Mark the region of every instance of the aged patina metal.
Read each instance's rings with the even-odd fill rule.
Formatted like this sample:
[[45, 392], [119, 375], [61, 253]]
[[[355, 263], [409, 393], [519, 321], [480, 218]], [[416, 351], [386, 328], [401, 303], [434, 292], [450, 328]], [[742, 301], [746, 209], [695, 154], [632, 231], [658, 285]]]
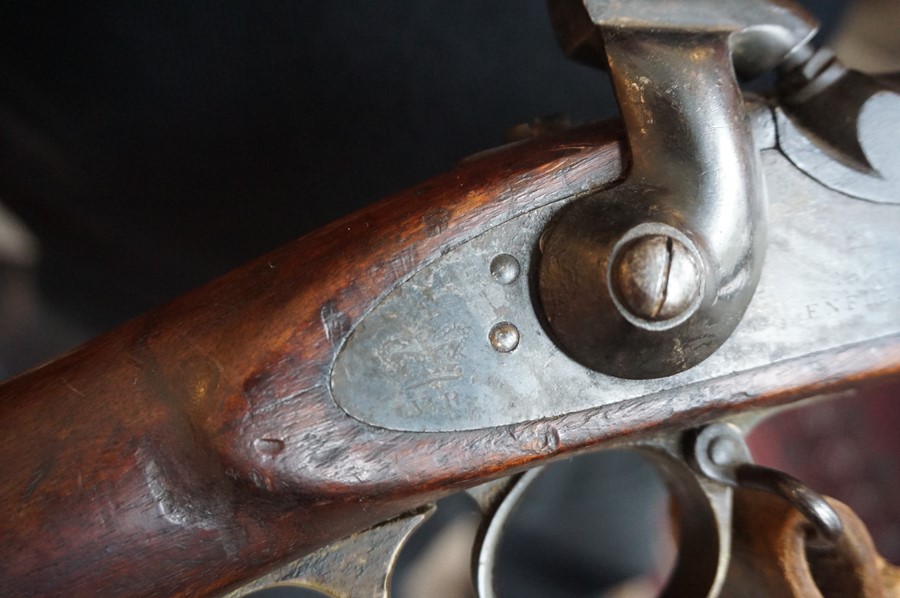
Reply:
[[514, 256], [507, 254], [500, 254], [491, 261], [490, 268], [490, 273], [494, 280], [501, 284], [510, 284], [516, 281], [521, 273], [521, 268], [519, 263]]
[[785, 473], [752, 463], [750, 452], [743, 438], [741, 429], [731, 424], [719, 423], [710, 425], [701, 430], [693, 441], [693, 448], [689, 457], [703, 475], [730, 486], [763, 491], [784, 499], [805, 516], [822, 538], [835, 543], [842, 533], [841, 518], [822, 496], [795, 478]]
[[892, 158], [900, 133], [900, 78], [884, 76], [870, 76], [844, 68], [828, 49], [813, 50], [807, 47], [782, 72], [778, 86], [779, 98], [777, 117], [780, 148], [796, 166], [826, 186], [855, 197], [881, 203], [900, 203], [897, 189], [900, 184], [900, 161]]
[[[732, 333], [751, 299], [761, 275], [767, 240], [765, 188], [734, 69], [754, 75], [774, 67], [815, 32], [813, 21], [800, 7], [785, 2], [751, 1], [692, 1], [689, 11], [681, 2], [584, 0], [550, 2], [558, 37], [570, 56], [609, 68], [628, 137], [633, 165], [624, 184], [569, 204], [550, 224], [539, 265], [538, 284], [541, 307], [555, 341], [576, 361], [599, 372], [627, 379], [659, 378], [687, 370], [710, 356]], [[671, 313], [660, 313], [653, 304], [664, 305], [667, 290], [664, 286], [642, 300], [628, 301], [647, 281], [646, 269], [620, 269], [616, 263], [616, 250], [645, 226], [668, 229], [658, 232], [677, 242], [695, 273], [671, 281]]]
[[473, 547], [472, 572], [475, 588], [479, 598], [496, 598], [494, 573], [498, 550], [510, 517], [520, 503], [527, 489], [543, 470], [540, 466], [520, 475], [514, 476], [471, 489], [469, 493], [476, 501], [483, 516], [481, 525]]
[[[636, 381], [613, 378], [587, 369], [564, 354], [552, 340], [534, 307], [534, 292], [525, 273], [534, 271], [541, 231], [565, 201], [542, 206], [462, 245], [422, 270], [382, 301], [352, 334], [337, 356], [332, 375], [333, 397], [350, 415], [373, 425], [400, 430], [447, 431], [497, 426], [568, 413], [634, 398], [663, 401], [675, 393], [691, 393], [694, 384], [839, 347], [849, 346], [900, 332], [900, 263], [891, 256], [900, 255], [900, 206], [859, 200], [826, 188], [795, 167], [775, 148], [761, 152], [769, 193], [770, 229], [766, 265], [756, 295], [734, 333], [714, 355], [690, 370], [664, 379]], [[520, 343], [513, 353], [497, 353], [485, 339], [492, 327], [500, 321], [513, 322], [521, 334]], [[512, 284], [500, 285], [488, 275], [490, 261], [499, 253], [515, 254], [524, 274]], [[771, 111], [759, 106], [751, 112], [761, 144], [773, 141]]]
[[[863, 203], [809, 178], [774, 147], [785, 131], [776, 129], [771, 108], [741, 99], [731, 68], [755, 74], [788, 58], [786, 72], [803, 71], [803, 81], [819, 73], [805, 40], [815, 27], [788, 3], [704, 3], [708, 13], [684, 15], [668, 3], [551, 2], [560, 36], [569, 53], [585, 60], [610, 60], [629, 136], [633, 163], [627, 182], [593, 194], [544, 204], [470, 241], [425, 268], [384, 299], [355, 330], [339, 353], [332, 372], [332, 396], [349, 414], [375, 426], [412, 431], [450, 431], [511, 424], [639, 398], [662, 401], [676, 393], [689, 393], [694, 383], [869, 340], [900, 331], [900, 272], [895, 261], [883, 259], [900, 251], [900, 211], [890, 203]], [[897, 158], [884, 143], [866, 146], [868, 161], [896, 169]], [[881, 104], [881, 121], [896, 122], [900, 105]], [[652, 34], [635, 24], [658, 23]], [[767, 267], [761, 274], [763, 252], [768, 250]], [[769, 184], [764, 189], [758, 160]]]
[[274, 571], [227, 594], [222, 598], [239, 598], [267, 588], [282, 587], [306, 588], [320, 592], [332, 598], [386, 598], [390, 595], [391, 579], [399, 554], [409, 537], [434, 511], [434, 507], [429, 505], [412, 512], [341, 540]]
[[[762, 418], [758, 415], [745, 417], [734, 423], [722, 423], [648, 439], [619, 447], [636, 450], [656, 466], [665, 479], [676, 507], [678, 558], [661, 596], [672, 596], [838, 596], [887, 597], [900, 587], [900, 573], [877, 555], [864, 525], [848, 507], [820, 495], [788, 474], [753, 464], [743, 436]], [[474, 548], [473, 573], [479, 598], [495, 598], [494, 569], [497, 549], [506, 525], [530, 486], [544, 469], [539, 469], [473, 489], [485, 519]], [[810, 522], [820, 535], [808, 533]]]
[[515, 325], [509, 322], [501, 322], [493, 326], [488, 336], [491, 346], [497, 351], [501, 353], [508, 353], [514, 351], [517, 347], [520, 341], [520, 334]]
[[613, 253], [611, 277], [613, 288], [613, 295], [632, 316], [642, 322], [666, 322], [684, 315], [693, 307], [697, 307], [702, 282], [695, 255], [679, 239], [663, 234], [647, 234], [626, 242], [620, 251]]
[[[462, 244], [424, 268], [384, 298], [340, 347], [332, 370], [331, 389], [336, 402], [351, 416], [381, 428], [426, 432], [463, 430], [525, 422], [636, 398], [661, 402], [700, 383], [900, 332], [900, 265], [885, 257], [900, 254], [900, 201], [857, 178], [844, 180], [854, 193], [814, 174], [816, 166], [780, 151], [775, 140], [786, 139], [807, 153], [828, 151], [801, 126], [784, 124], [786, 112], [752, 100], [746, 106], [731, 72], [731, 56], [739, 71], [755, 73], [773, 67], [795, 48], [788, 72], [802, 71], [809, 83], [829, 66], [802, 44], [812, 29], [806, 18], [778, 3], [725, 3], [700, 2], [709, 12], [699, 17], [672, 12], [671, 2], [551, 1], [572, 54], [589, 60], [606, 53], [621, 97], [634, 163], [626, 183], [592, 195], [535, 203], [533, 210]], [[659, 468], [677, 505], [679, 556], [663, 596], [778, 595], [888, 595], [900, 586], [900, 574], [877, 556], [862, 524], [847, 508], [831, 502], [790, 475], [754, 464], [743, 437], [762, 416], [754, 412], [700, 428], [629, 441], [616, 447], [638, 450]], [[369, 551], [382, 556], [369, 563], [360, 586], [347, 585], [351, 573], [328, 551], [274, 574], [270, 581], [303, 572], [307, 587], [383, 596], [394, 558], [415, 521], [397, 521], [399, 537], [393, 545], [379, 527], [348, 542], [344, 560]], [[473, 577], [479, 597], [493, 598], [496, 553], [508, 519], [540, 472], [540, 468], [470, 489], [484, 518], [473, 552]], [[850, 139], [837, 137], [836, 148], [882, 170], [859, 173], [860, 178], [897, 170], [886, 144], [861, 128]], [[900, 117], [900, 104], [878, 103], [880, 119]], [[327, 566], [337, 567], [338, 586], [318, 581]], [[793, 86], [803, 103], [813, 97], [809, 87]], [[541, 440], [549, 446], [560, 441], [551, 428]], [[642, 27], [656, 18], [664, 26], [651, 33]], [[761, 267], [767, 236], [769, 244], [765, 272]], [[688, 29], [695, 44], [683, 43]]]
[[[750, 415], [734, 423], [722, 423], [646, 439], [616, 448], [638, 451], [661, 472], [676, 506], [678, 556], [662, 596], [784, 595], [794, 597], [824, 595], [856, 595], [868, 598], [887, 596], [900, 587], [900, 573], [877, 555], [863, 524], [846, 506], [827, 500], [786, 474], [752, 464], [743, 437], [761, 417]], [[337, 598], [353, 598], [357, 596], [388, 597], [395, 559], [412, 531], [431, 513], [427, 508], [353, 536], [280, 569], [228, 595], [241, 597], [259, 589], [284, 586], [310, 588]], [[482, 524], [473, 546], [472, 575], [478, 598], [496, 598], [495, 569], [498, 549], [507, 525], [531, 485], [545, 469], [539, 466], [525, 473], [489, 482], [468, 490], [482, 515]], [[828, 543], [818, 543], [806, 532], [809, 521], [827, 533]]]
[[[730, 557], [732, 487], [699, 475], [687, 464], [683, 450], [687, 433], [678, 433], [643, 440], [639, 443], [617, 447], [637, 451], [656, 467], [666, 482], [679, 514], [678, 529], [679, 557], [668, 581], [664, 596], [717, 596], [726, 576]], [[473, 490], [484, 516], [483, 523], [474, 547], [473, 577], [479, 598], [492, 598], [496, 596], [494, 571], [497, 552], [502, 536], [510, 518], [523, 499], [529, 486], [541, 475], [542, 467], [523, 474]]]

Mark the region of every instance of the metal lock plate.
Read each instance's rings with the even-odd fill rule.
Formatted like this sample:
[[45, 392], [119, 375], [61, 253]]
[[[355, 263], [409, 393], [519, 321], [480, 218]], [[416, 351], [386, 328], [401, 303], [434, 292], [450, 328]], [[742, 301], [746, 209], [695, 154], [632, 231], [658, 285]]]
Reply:
[[[551, 340], [535, 312], [531, 284], [543, 225], [572, 198], [538, 208], [465, 243], [423, 269], [381, 301], [352, 334], [336, 358], [332, 375], [332, 392], [337, 403], [353, 417], [379, 427], [413, 431], [451, 431], [504, 425], [564, 414], [638, 398], [653, 402], [655, 394], [691, 393], [693, 384], [900, 332], [900, 206], [862, 201], [825, 188], [792, 165], [777, 149], [762, 151], [762, 162], [769, 195], [769, 246], [760, 285], [736, 331], [714, 355], [691, 370], [666, 378], [651, 380], [623, 380], [588, 370], [564, 354]], [[497, 352], [488, 340], [491, 329], [500, 322], [510, 322], [519, 330], [518, 346], [512, 352]], [[517, 257], [522, 274], [510, 284], [501, 284], [491, 276], [490, 263], [500, 253]]]
[[747, 112], [734, 71], [757, 74], [801, 53], [815, 28], [808, 16], [790, 1], [700, 1], [690, 13], [670, 1], [553, 0], [550, 7], [560, 41], [571, 56], [610, 68], [630, 147], [631, 166], [624, 181], [603, 191], [552, 203], [545, 202], [449, 252], [396, 289], [358, 325], [337, 356], [332, 375], [333, 397], [350, 415], [375, 426], [410, 431], [448, 431], [498, 426], [552, 417], [640, 398], [642, 403], [702, 392], [702, 383], [900, 332], [900, 267], [889, 257], [900, 251], [898, 206], [859, 201], [805, 176], [775, 147], [775, 123], [770, 109], [756, 104]]

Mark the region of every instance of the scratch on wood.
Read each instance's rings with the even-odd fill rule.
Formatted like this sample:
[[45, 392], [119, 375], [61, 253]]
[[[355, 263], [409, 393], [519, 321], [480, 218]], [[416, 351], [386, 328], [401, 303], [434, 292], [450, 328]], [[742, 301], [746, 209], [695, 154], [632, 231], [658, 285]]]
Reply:
[[38, 487], [41, 481], [46, 475], [50, 468], [50, 463], [44, 462], [34, 471], [23, 495], [23, 501], [29, 500]]
[[325, 334], [333, 350], [349, 329], [350, 325], [349, 318], [338, 308], [335, 300], [331, 299], [324, 303], [320, 310], [320, 317]]
[[61, 378], [62, 382], [64, 383], [65, 387], [75, 394], [83, 398], [86, 396], [84, 393], [79, 390], [73, 385], [65, 378]]
[[432, 237], [442, 233], [446, 230], [450, 219], [450, 211], [444, 208], [432, 208], [425, 213], [423, 217], [423, 223], [425, 227], [425, 232], [428, 237]]
[[144, 368], [144, 364], [142, 360], [138, 357], [131, 351], [129, 351], [124, 353], [124, 357], [126, 361], [127, 361], [137, 368], [143, 370]]
[[392, 259], [388, 263], [392, 277], [396, 280], [401, 280], [405, 278], [411, 273], [415, 266], [416, 260], [415, 250], [411, 246], [401, 251]]

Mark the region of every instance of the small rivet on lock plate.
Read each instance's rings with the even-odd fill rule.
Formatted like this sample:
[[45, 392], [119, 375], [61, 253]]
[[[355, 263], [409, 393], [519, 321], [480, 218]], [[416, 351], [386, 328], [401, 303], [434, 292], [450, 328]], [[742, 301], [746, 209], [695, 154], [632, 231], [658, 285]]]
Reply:
[[509, 353], [516, 349], [520, 340], [520, 334], [516, 326], [508, 322], [500, 322], [492, 327], [488, 336], [491, 346], [497, 351], [503, 353]]
[[509, 254], [499, 254], [492, 259], [490, 266], [490, 272], [493, 279], [497, 282], [505, 285], [510, 284], [519, 278], [521, 268], [518, 260], [513, 256]]

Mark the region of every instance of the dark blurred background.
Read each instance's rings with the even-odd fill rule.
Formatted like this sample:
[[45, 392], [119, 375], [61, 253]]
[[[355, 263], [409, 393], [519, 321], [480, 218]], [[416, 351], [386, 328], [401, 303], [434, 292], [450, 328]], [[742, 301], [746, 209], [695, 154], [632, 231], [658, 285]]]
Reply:
[[[502, 143], [506, 129], [543, 115], [565, 112], [575, 123], [615, 116], [616, 106], [605, 75], [567, 60], [555, 44], [543, 0], [401, 0], [321, 2], [241, 1], [52, 3], [12, 0], [0, 3], [0, 202], [11, 212], [0, 217], [0, 378], [16, 373], [346, 213], [438, 173], [466, 155]], [[637, 525], [650, 530], [659, 482], [632, 462], [619, 460], [557, 475], [550, 489], [579, 481], [570, 492], [546, 492], [537, 515], [521, 524], [523, 538], [559, 547], [574, 534], [608, 544], [584, 558], [622, 557], [636, 562], [653, 558], [653, 546], [638, 546], [636, 557], [606, 527], [586, 527], [596, 495], [620, 495], [613, 502], [650, 513]], [[547, 566], [558, 573], [545, 575], [520, 553], [533, 595], [550, 595], [543, 585], [548, 575], [570, 579], [600, 574], [569, 556]], [[823, 40], [834, 34], [846, 9], [844, 0], [807, 0], [807, 7], [823, 21]], [[577, 584], [557, 595], [595, 595]], [[577, 514], [566, 523], [558, 518], [561, 511]], [[560, 561], [573, 566], [559, 573]]]
[[[340, 2], [200, 0], [193, 2], [136, 2], [48, 3], [10, 0], [0, 5], [0, 200], [18, 214], [40, 240], [40, 291], [49, 306], [93, 333], [110, 327], [339, 216], [438, 173], [466, 155], [501, 143], [506, 129], [542, 115], [563, 112], [577, 122], [615, 115], [615, 106], [605, 75], [567, 60], [556, 46], [543, 0], [446, 1], [422, 0], [345, 1]], [[830, 31], [843, 1], [807, 2]]]

